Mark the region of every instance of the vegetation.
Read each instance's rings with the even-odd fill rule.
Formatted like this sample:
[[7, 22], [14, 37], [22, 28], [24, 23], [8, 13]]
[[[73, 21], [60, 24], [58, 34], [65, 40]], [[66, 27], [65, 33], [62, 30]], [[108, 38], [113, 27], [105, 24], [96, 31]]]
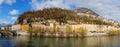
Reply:
[[29, 27], [28, 32], [28, 33], [32, 33], [33, 32], [31, 27], [30, 29]]
[[67, 25], [66, 27], [66, 31], [69, 35], [70, 34], [73, 32], [72, 27], [71, 25]]
[[80, 30], [79, 33], [82, 37], [86, 35], [87, 33], [87, 29], [84, 27], [80, 27], [79, 30]]
[[[74, 12], [75, 10], [71, 10], [56, 8], [50, 8], [41, 10], [33, 11], [27, 11], [20, 15], [18, 19], [16, 20], [19, 21], [14, 24], [23, 24], [23, 22], [26, 18], [27, 22], [28, 23], [40, 21], [46, 21], [50, 19], [54, 19], [55, 20], [61, 24], [62, 23], [67, 23], [67, 19], [68, 20], [79, 22], [92, 24], [105, 25], [112, 25], [110, 23], [104, 22], [101, 20], [95, 17], [98, 17], [99, 15], [92, 11], [88, 9], [89, 10], [85, 9], [84, 10], [80, 9], [77, 10], [78, 12]], [[87, 17], [89, 16], [81, 15], [77, 15], [77, 13], [79, 12], [83, 13], [88, 14], [92, 15], [90, 14], [94, 15], [95, 18], [94, 18], [91, 16]], [[88, 13], [86, 12], [91, 11]]]
[[84, 27], [80, 27], [77, 29], [72, 30], [72, 26], [68, 25], [66, 27], [66, 31], [68, 34], [79, 33], [79, 35], [83, 36], [82, 37], [86, 35], [87, 33], [87, 29]]
[[35, 36], [40, 34], [40, 32], [41, 34], [43, 30], [44, 32], [44, 28], [40, 27], [32, 27], [30, 28], [29, 28], [28, 32], [30, 35], [31, 36]]
[[108, 33], [108, 35], [116, 35], [120, 34], [120, 29], [110, 29]]
[[67, 23], [67, 22], [66, 18], [61, 18], [57, 20], [60, 24], [61, 26], [61, 23]]
[[43, 29], [45, 28], [40, 27], [38, 29], [39, 34], [40, 33], [45, 30]]

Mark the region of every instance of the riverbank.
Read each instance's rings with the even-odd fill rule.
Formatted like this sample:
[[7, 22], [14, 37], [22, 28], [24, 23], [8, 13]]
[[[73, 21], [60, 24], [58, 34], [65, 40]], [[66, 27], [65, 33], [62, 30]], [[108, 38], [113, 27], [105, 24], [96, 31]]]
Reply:
[[84, 37], [97, 36], [111, 36], [109, 34], [105, 33], [91, 33], [89, 32], [81, 34], [80, 32], [76, 32], [78, 33], [74, 32], [65, 33], [57, 32], [35, 32], [37, 33], [33, 32], [29, 33], [31, 32], [17, 32], [18, 35], [23, 36], [32, 36], [45, 37], [67, 37], [65, 38], [70, 37]]

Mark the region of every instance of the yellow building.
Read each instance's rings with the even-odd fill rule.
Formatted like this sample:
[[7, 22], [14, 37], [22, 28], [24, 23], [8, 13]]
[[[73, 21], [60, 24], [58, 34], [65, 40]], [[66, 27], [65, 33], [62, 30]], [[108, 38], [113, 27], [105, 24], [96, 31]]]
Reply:
[[29, 30], [29, 25], [27, 24], [23, 24], [22, 26], [21, 24], [21, 29], [27, 31]]

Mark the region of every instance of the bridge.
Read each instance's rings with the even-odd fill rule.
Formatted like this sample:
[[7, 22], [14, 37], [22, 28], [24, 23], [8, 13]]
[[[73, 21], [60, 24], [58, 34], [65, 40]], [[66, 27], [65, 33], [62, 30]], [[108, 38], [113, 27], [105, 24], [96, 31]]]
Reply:
[[0, 30], [0, 36], [16, 36], [17, 35], [16, 31], [10, 31]]

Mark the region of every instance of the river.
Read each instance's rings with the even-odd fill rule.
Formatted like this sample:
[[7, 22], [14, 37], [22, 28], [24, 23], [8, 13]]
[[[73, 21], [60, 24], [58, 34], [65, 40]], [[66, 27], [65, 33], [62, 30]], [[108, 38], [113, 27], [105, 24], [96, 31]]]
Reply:
[[97, 37], [91, 37], [77, 38], [47, 38], [35, 37], [21, 36], [17, 36], [13, 37], [0, 37], [0, 47], [120, 47], [119, 43], [120, 45], [120, 36], [111, 36]]

